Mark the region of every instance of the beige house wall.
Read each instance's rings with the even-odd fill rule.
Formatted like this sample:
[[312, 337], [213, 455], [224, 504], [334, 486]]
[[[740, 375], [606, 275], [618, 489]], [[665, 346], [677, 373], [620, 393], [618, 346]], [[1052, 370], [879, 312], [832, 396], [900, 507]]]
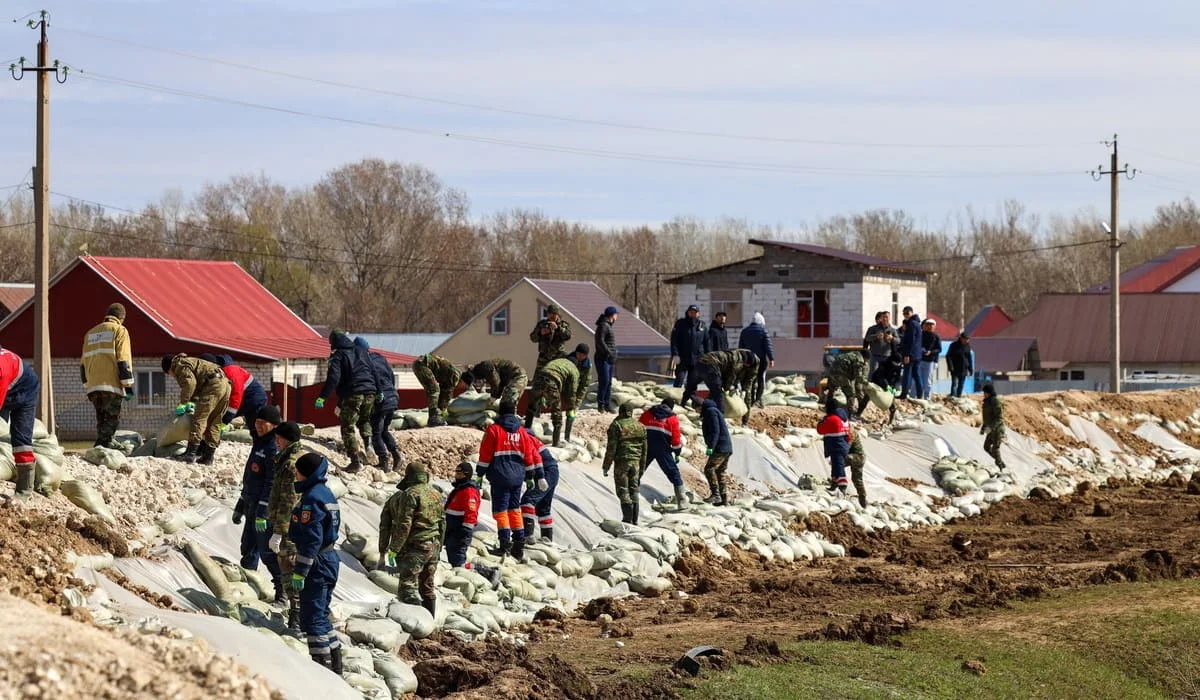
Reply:
[[[455, 333], [433, 352], [447, 358], [459, 365], [473, 365], [483, 360], [502, 358], [517, 362], [531, 377], [536, 366], [537, 346], [529, 340], [529, 334], [540, 318], [539, 309], [552, 302], [526, 281], [522, 280], [503, 296], [495, 300]], [[592, 343], [593, 329], [587, 326], [581, 328], [578, 323], [571, 321], [572, 338], [566, 350], [570, 351], [578, 342]], [[491, 334], [491, 319], [499, 310], [508, 308], [508, 334]]]

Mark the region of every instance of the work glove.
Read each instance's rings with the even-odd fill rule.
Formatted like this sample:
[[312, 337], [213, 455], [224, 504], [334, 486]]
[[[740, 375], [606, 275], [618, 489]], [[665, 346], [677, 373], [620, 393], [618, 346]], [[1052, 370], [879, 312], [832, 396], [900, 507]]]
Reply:
[[385, 555], [385, 560], [389, 568], [395, 568], [397, 564], [397, 558], [398, 554], [393, 551], [388, 551]]
[[268, 522], [265, 518], [257, 517], [255, 520], [255, 530], [260, 533], [265, 533], [268, 529]]
[[232, 427], [227, 423], [223, 423], [219, 425], [219, 431], [222, 436], [229, 431]]
[[714, 452], [712, 448], [707, 448], [706, 451], [706, 456], [712, 456]]
[[533, 491], [536, 485], [536, 483], [534, 479], [531, 478], [526, 480], [525, 485], [527, 491]]
[[611, 467], [607, 465], [606, 465], [602, 467], [602, 472], [604, 477], [610, 476], [609, 475]]
[[305, 585], [306, 577], [300, 574], [292, 573], [290, 580], [290, 588], [294, 591], [302, 591]]
[[476, 487], [482, 489], [484, 482], [484, 477], [480, 474], [475, 480]]
[[682, 450], [682, 448], [677, 448], [673, 450], [672, 451], [674, 456], [676, 460], [680, 459]]
[[177, 405], [174, 412], [177, 417], [183, 415], [188, 412], [188, 406], [186, 403], [182, 403]]
[[325, 404], [325, 398], [317, 398], [314, 404], [317, 409], [322, 409]]
[[282, 536], [279, 534], [273, 534], [269, 540], [268, 544], [268, 548], [273, 552], [278, 553], [282, 540]]
[[543, 493], [547, 492], [549, 489], [549, 485], [546, 479], [542, 478], [537, 480], [537, 491]]
[[573, 410], [567, 412], [567, 418], [572, 420], [576, 418], [576, 412]]
[[127, 389], [124, 394], [124, 401], [131, 401], [135, 399], [135, 394], [132, 389]]

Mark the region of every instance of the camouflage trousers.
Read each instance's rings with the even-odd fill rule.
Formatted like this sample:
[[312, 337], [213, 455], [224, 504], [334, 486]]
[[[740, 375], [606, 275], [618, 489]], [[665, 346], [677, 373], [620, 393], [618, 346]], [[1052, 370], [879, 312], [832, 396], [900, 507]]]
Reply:
[[115, 433], [119, 427], [119, 422], [122, 405], [124, 399], [123, 395], [104, 391], [96, 391], [88, 394], [88, 398], [95, 408], [97, 427], [97, 436], [95, 445], [108, 446], [112, 444]]
[[724, 499], [727, 491], [728, 482], [727, 471], [728, 463], [731, 456], [730, 453], [710, 455], [704, 468], [704, 472], [710, 491], [710, 495]]
[[189, 444], [198, 444], [202, 441], [212, 448], [216, 448], [220, 444], [221, 432], [220, 428], [230, 399], [230, 383], [223, 378], [207, 382], [199, 392], [188, 440]]
[[839, 389], [845, 398], [847, 410], [853, 412], [864, 408], [868, 399], [866, 378], [860, 375], [848, 376], [838, 373], [831, 373], [828, 379], [827, 391], [830, 398]]
[[627, 505], [634, 503], [640, 489], [641, 467], [638, 463], [616, 461], [613, 470], [616, 494], [620, 502]]
[[546, 373], [536, 374], [531, 388], [526, 411], [527, 417], [536, 418], [544, 411], [550, 413], [552, 424], [557, 427], [562, 425], [562, 388], [559, 379]]
[[[370, 444], [373, 432], [371, 422], [375, 401], [375, 394], [351, 394], [344, 398], [340, 398], [338, 403], [341, 434], [345, 451], [349, 456], [365, 450], [365, 445]], [[358, 435], [361, 434], [361, 442]]]
[[452, 397], [453, 392], [459, 381], [460, 371], [456, 368], [452, 367], [448, 370], [436, 372], [424, 364], [416, 364], [413, 369], [414, 374], [426, 392], [429, 410], [431, 414], [445, 411]]
[[397, 555], [397, 576], [399, 583], [397, 596], [400, 601], [419, 604], [421, 600], [431, 600], [436, 598], [435, 577], [442, 543], [437, 540], [410, 545]]
[[984, 443], [984, 450], [994, 459], [995, 463], [1000, 469], [1004, 469], [1005, 465], [1001, 455], [1001, 445], [1005, 437], [1005, 430], [1002, 426], [987, 432]]
[[508, 400], [512, 401], [514, 405], [518, 404], [523, 394], [528, 383], [528, 378], [524, 371], [515, 375], [512, 380], [503, 386], [499, 397], [501, 402]]
[[859, 498], [860, 503], [865, 507], [866, 503], [866, 492], [864, 480], [865, 454], [859, 453], [850, 453], [846, 459], [846, 464], [850, 467], [851, 475], [851, 480], [855, 488]]
[[[285, 582], [289, 580], [295, 567], [297, 552], [295, 545], [289, 540], [285, 534], [280, 543], [277, 558], [281, 581]], [[283, 588], [291, 608], [298, 608], [299, 604], [300, 593], [290, 586], [285, 584]]]

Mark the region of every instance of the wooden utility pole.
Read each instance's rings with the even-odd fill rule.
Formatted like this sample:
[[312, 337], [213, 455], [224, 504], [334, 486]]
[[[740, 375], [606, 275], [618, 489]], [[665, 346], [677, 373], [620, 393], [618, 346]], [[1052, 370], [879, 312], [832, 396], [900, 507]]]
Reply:
[[1119, 251], [1122, 244], [1119, 235], [1119, 179], [1122, 174], [1132, 180], [1136, 175], [1136, 169], [1130, 169], [1127, 163], [1120, 167], [1118, 159], [1118, 139], [1115, 133], [1110, 141], [1104, 141], [1105, 145], [1111, 147], [1111, 158], [1109, 170], [1104, 170], [1102, 165], [1090, 173], [1097, 182], [1105, 175], [1110, 176], [1110, 221], [1108, 225], [1110, 256], [1110, 390], [1113, 394], [1121, 392], [1120, 330], [1120, 258]]
[[49, 149], [49, 98], [51, 73], [59, 83], [65, 83], [69, 69], [50, 62], [47, 32], [49, 24], [49, 14], [42, 10], [37, 20], [30, 20], [27, 26], [40, 30], [37, 66], [28, 67], [23, 57], [18, 64], [9, 67], [14, 79], [19, 80], [29, 71], [37, 74], [36, 131], [36, 162], [33, 172], [33, 185], [35, 216], [34, 313], [34, 369], [40, 380], [40, 397], [36, 415], [53, 435], [55, 428], [52, 383], [52, 371], [49, 325], [49, 302], [48, 297], [50, 260]]

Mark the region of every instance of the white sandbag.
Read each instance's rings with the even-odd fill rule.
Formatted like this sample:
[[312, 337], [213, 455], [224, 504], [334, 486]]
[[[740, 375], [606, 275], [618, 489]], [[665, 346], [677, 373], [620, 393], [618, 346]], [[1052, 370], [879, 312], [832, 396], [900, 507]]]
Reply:
[[554, 567], [560, 576], [567, 577], [580, 577], [589, 573], [592, 569], [594, 565], [594, 560], [591, 554], [587, 552], [577, 552], [561, 559], [558, 564]]
[[639, 594], [649, 597], [656, 597], [664, 594], [673, 588], [671, 581], [665, 578], [659, 577], [644, 577], [639, 576], [631, 577], [627, 582], [631, 590]]
[[469, 390], [451, 400], [446, 409], [450, 415], [471, 414], [478, 414], [487, 410], [492, 400], [489, 394], [482, 392], [475, 392]]
[[448, 422], [453, 425], [467, 426], [471, 426], [477, 423], [488, 419], [487, 413], [480, 411], [467, 413], [451, 413], [448, 418]]
[[367, 644], [386, 652], [393, 652], [408, 642], [410, 635], [404, 631], [401, 625], [387, 618], [359, 616], [352, 616], [346, 622], [346, 633], [355, 642]]
[[34, 446], [34, 453], [42, 456], [48, 459], [61, 468], [65, 460], [65, 455], [63, 450], [52, 437], [43, 441], [35, 441]]
[[376, 678], [362, 674], [353, 673], [346, 671], [343, 675], [343, 679], [346, 684], [363, 694], [364, 697], [384, 697], [390, 693], [390, 691], [385, 681], [380, 678]]
[[327, 476], [326, 484], [336, 499], [341, 499], [347, 495], [349, 491], [344, 481], [338, 477], [330, 475], [331, 476]]
[[387, 572], [380, 570], [371, 570], [368, 574], [368, 579], [375, 585], [389, 593], [396, 595], [399, 589], [399, 581], [396, 576]]
[[157, 437], [150, 437], [137, 447], [130, 453], [130, 457], [153, 457], [156, 455], [158, 446]]
[[91, 448], [84, 454], [83, 459], [93, 465], [102, 466], [112, 469], [118, 469], [123, 466], [127, 461], [126, 455], [120, 451], [97, 446]]
[[43, 495], [49, 496], [59, 489], [62, 479], [62, 468], [49, 458], [43, 455], [35, 453], [35, 490]]
[[724, 393], [724, 414], [727, 420], [731, 422], [738, 422], [747, 412], [747, 407], [745, 401], [739, 396], [727, 393]]
[[10, 457], [7, 458], [0, 456], [0, 480], [13, 482], [15, 479], [15, 465]]
[[109, 523], [115, 523], [115, 519], [110, 509], [99, 492], [93, 487], [86, 483], [73, 480], [69, 480], [61, 482], [61, 489], [64, 495], [75, 505], [90, 513], [98, 516]]
[[153, 456], [163, 459], [171, 459], [179, 457], [186, 452], [186, 442], [179, 442], [166, 444], [155, 441], [154, 452]]
[[383, 678], [393, 698], [399, 698], [414, 693], [418, 690], [418, 680], [410, 666], [394, 656], [375, 651], [372, 655], [375, 672]]
[[229, 430], [222, 435], [222, 441], [227, 441], [240, 444], [253, 444], [253, 437], [248, 429], [241, 429], [239, 430]]
[[485, 628], [476, 624], [464, 616], [465, 610], [452, 612], [448, 614], [442, 628], [444, 630], [455, 631], [473, 637], [484, 634]]
[[872, 383], [868, 383], [866, 390], [870, 401], [876, 406], [882, 410], [890, 410], [893, 404], [895, 396], [890, 392]]
[[188, 541], [184, 547], [184, 554], [203, 582], [218, 599], [227, 602], [231, 602], [234, 594], [230, 584], [218, 564], [193, 541]]
[[845, 549], [843, 545], [838, 544], [834, 544], [821, 539], [820, 543], [824, 557], [841, 557], [845, 556]]
[[398, 600], [393, 600], [388, 604], [387, 617], [393, 621], [401, 625], [402, 629], [416, 639], [422, 639], [429, 636], [435, 631], [436, 627], [433, 616], [423, 606], [406, 604]]
[[273, 584], [269, 578], [258, 570], [243, 569], [243, 574], [247, 583], [255, 590], [259, 600], [266, 602], [271, 602], [274, 598], [274, 588]]
[[194, 418], [189, 413], [182, 416], [178, 416], [174, 418], [165, 426], [160, 430], [156, 437], [156, 441], [158, 445], [163, 446], [171, 445], [175, 443], [185, 443], [187, 442]]
[[441, 585], [445, 588], [458, 591], [466, 600], [474, 600], [476, 593], [476, 586], [466, 578], [462, 576], [450, 576]]
[[348, 674], [356, 674], [369, 676], [374, 674], [374, 662], [372, 652], [376, 650], [365, 647], [355, 647], [343, 644], [342, 659], [344, 672]]

